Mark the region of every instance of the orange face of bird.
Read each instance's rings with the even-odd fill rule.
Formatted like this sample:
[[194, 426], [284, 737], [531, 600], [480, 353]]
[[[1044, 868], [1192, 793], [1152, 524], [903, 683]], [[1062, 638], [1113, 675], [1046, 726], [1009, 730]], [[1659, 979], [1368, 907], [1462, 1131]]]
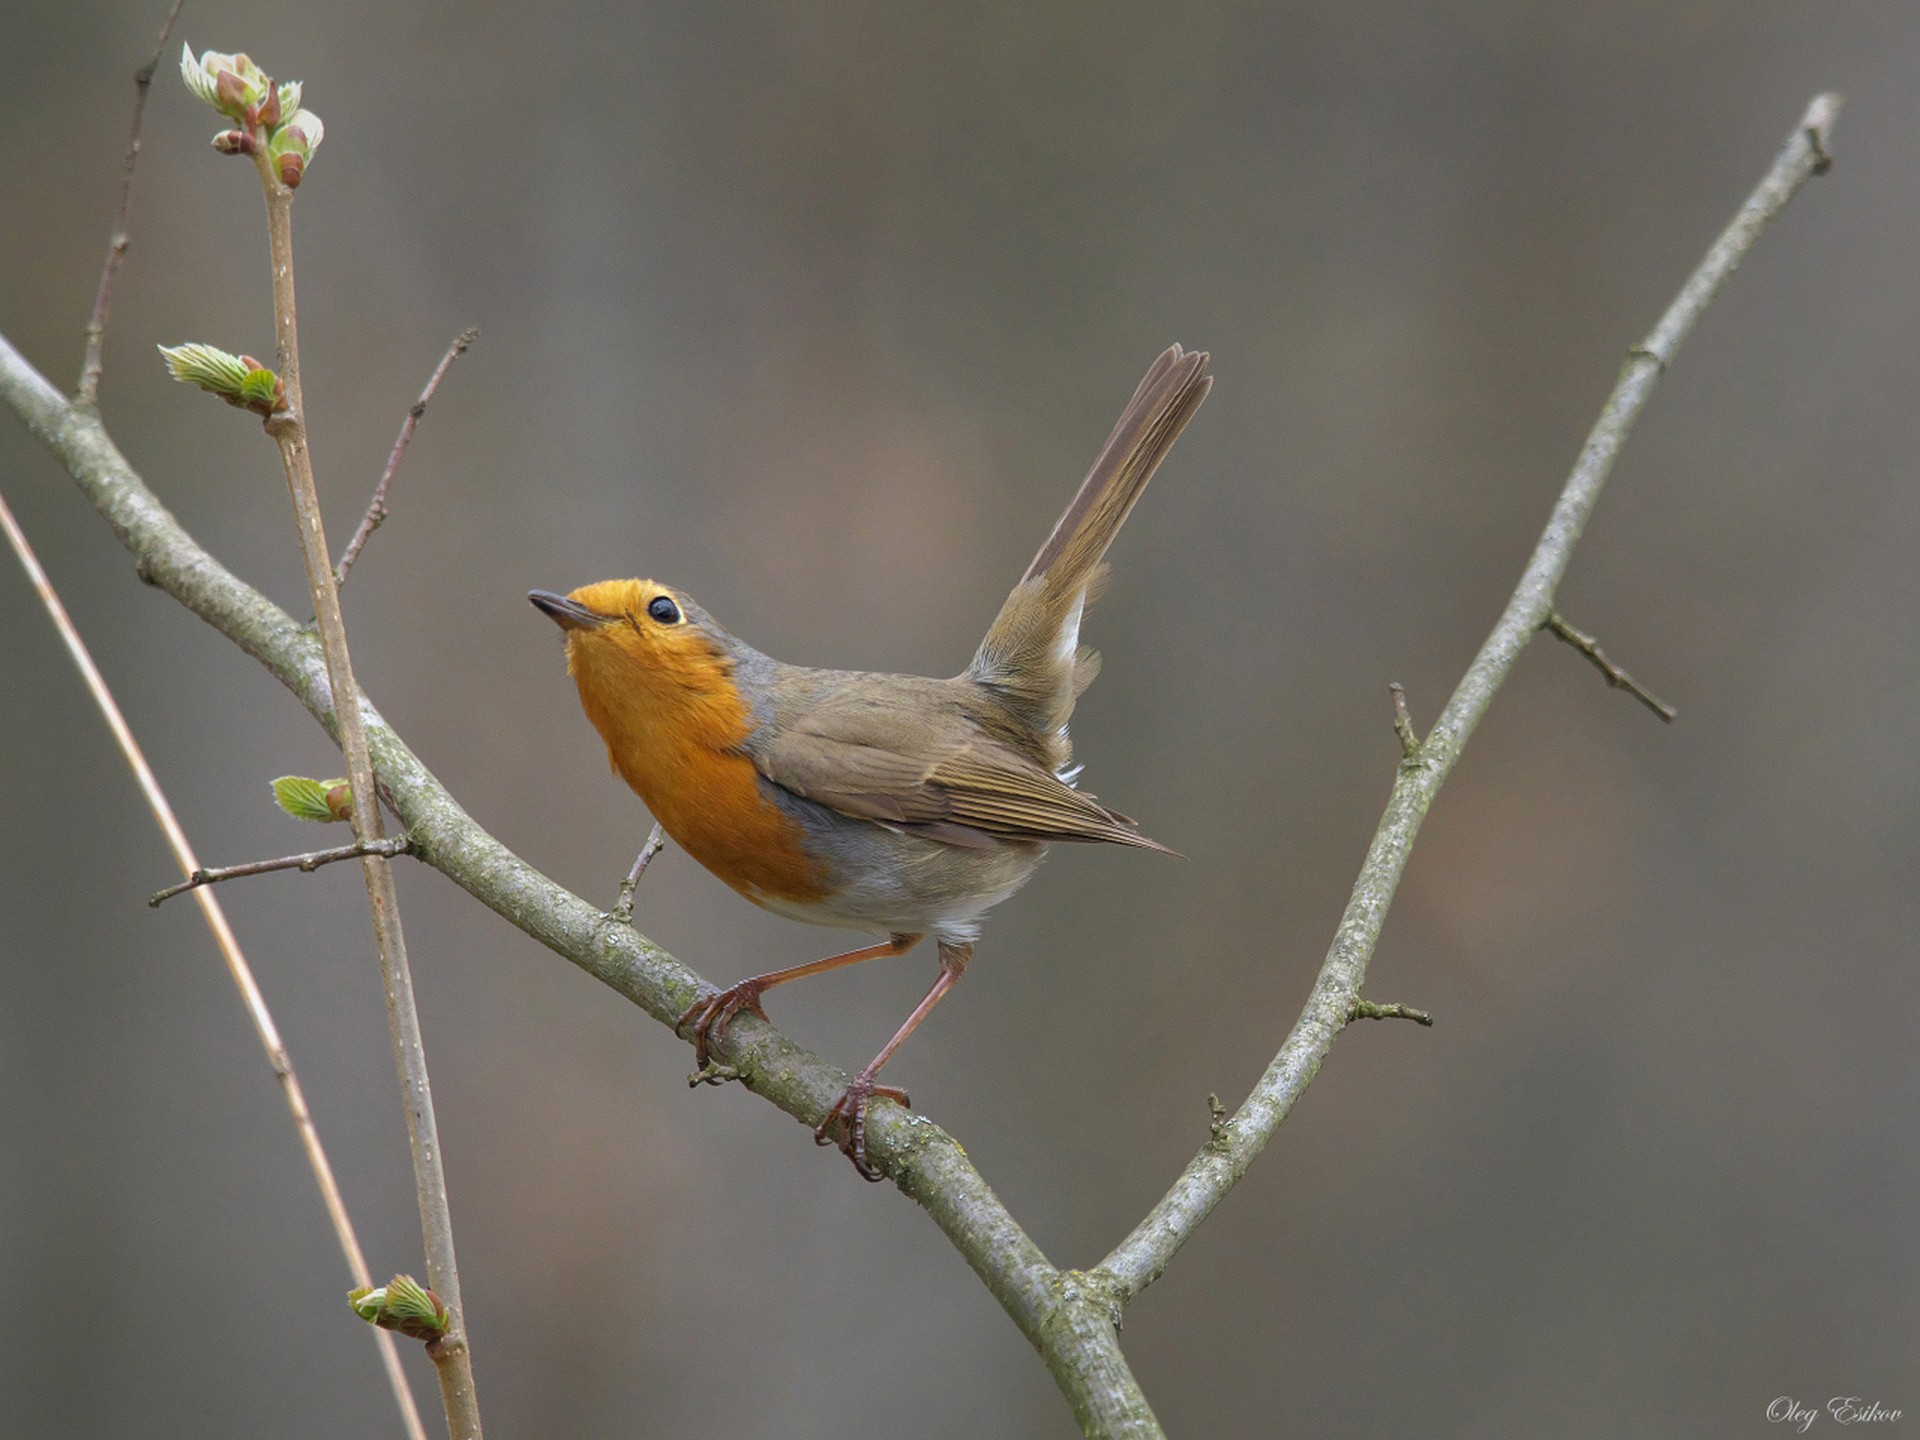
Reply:
[[587, 716], [606, 743], [611, 763], [684, 850], [751, 899], [813, 900], [821, 894], [819, 869], [799, 846], [791, 822], [764, 800], [755, 766], [739, 749], [752, 730], [752, 705], [737, 680], [734, 656], [739, 644], [682, 594], [651, 580], [616, 580], [581, 587], [567, 596], [536, 590], [529, 598], [566, 631], [568, 664]]
[[[535, 602], [565, 629], [568, 666], [590, 719], [616, 753], [614, 758], [658, 753], [662, 759], [692, 743], [721, 749], [737, 744], [746, 734], [746, 708], [735, 686], [724, 635], [675, 591], [652, 580], [608, 580], [578, 588], [564, 598], [542, 591]], [[644, 781], [627, 773], [628, 781], [641, 789]]]
[[562, 606], [543, 606], [566, 630], [570, 672], [583, 682], [592, 675], [627, 689], [636, 689], [663, 703], [682, 692], [708, 692], [727, 680], [731, 667], [702, 617], [690, 615], [686, 600], [670, 588], [653, 580], [606, 580], [573, 590]]

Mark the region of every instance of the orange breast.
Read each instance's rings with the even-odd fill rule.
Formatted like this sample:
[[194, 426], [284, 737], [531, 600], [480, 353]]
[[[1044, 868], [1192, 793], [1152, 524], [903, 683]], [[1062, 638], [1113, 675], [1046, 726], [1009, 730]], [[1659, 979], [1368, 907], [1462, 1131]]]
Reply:
[[749, 733], [746, 707], [719, 660], [706, 660], [695, 668], [650, 665], [631, 669], [620, 655], [570, 646], [570, 660], [585, 711], [607, 744], [612, 766], [643, 800], [671, 838], [711, 872], [748, 899], [810, 903], [825, 899], [835, 890], [826, 867], [808, 856], [803, 829], [765, 798], [754, 763], [733, 750]]

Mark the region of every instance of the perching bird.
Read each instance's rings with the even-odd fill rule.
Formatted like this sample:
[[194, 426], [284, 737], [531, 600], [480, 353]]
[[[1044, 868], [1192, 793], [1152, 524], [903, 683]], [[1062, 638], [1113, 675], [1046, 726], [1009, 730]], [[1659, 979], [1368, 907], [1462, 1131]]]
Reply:
[[675, 843], [756, 905], [802, 921], [877, 933], [884, 941], [812, 963], [751, 977], [695, 1003], [678, 1023], [692, 1028], [697, 1064], [706, 1067], [710, 1045], [741, 1009], [763, 1016], [761, 994], [779, 984], [868, 959], [901, 954], [929, 933], [936, 939], [941, 972], [923, 1000], [819, 1122], [817, 1142], [838, 1141], [863, 1177], [881, 1179], [865, 1147], [866, 1110], [876, 1096], [908, 1104], [905, 1092], [875, 1083], [879, 1070], [964, 972], [986, 912], [1028, 881], [1052, 841], [1100, 841], [1164, 851], [1128, 818], [1077, 789], [1067, 725], [1076, 700], [1098, 672], [1098, 655], [1079, 644], [1082, 614], [1105, 574], [1104, 555], [1156, 468], [1210, 390], [1206, 355], [1171, 347], [1151, 365], [1076, 495], [1001, 609], [970, 664], [953, 679], [803, 668], [769, 658], [730, 634], [680, 591], [650, 580], [599, 581], [564, 596], [535, 589], [528, 598], [565, 630], [569, 672], [615, 769], [640, 796]]

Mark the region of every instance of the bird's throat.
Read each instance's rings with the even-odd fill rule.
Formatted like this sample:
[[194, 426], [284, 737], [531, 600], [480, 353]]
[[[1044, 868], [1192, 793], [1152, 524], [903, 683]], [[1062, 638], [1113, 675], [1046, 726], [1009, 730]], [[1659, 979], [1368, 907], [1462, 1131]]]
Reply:
[[752, 728], [748, 709], [732, 680], [730, 662], [718, 656], [698, 664], [661, 666], [582, 637], [569, 642], [569, 664], [586, 714], [607, 745], [611, 767], [631, 786], [677, 844], [729, 885], [758, 904], [769, 898], [805, 903], [831, 893], [831, 880], [807, 855], [798, 826], [769, 799], [757, 768], [740, 748]]

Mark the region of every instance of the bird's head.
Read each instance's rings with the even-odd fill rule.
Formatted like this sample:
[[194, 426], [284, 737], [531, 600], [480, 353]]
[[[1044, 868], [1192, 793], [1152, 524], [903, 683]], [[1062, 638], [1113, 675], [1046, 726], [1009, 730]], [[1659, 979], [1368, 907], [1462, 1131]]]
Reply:
[[543, 590], [530, 591], [528, 599], [565, 631], [568, 665], [590, 719], [612, 745], [616, 732], [638, 735], [675, 722], [705, 730], [718, 723], [734, 729], [744, 708], [734, 682], [734, 653], [739, 643], [684, 594], [650, 579], [607, 580], [578, 588], [566, 596]]

